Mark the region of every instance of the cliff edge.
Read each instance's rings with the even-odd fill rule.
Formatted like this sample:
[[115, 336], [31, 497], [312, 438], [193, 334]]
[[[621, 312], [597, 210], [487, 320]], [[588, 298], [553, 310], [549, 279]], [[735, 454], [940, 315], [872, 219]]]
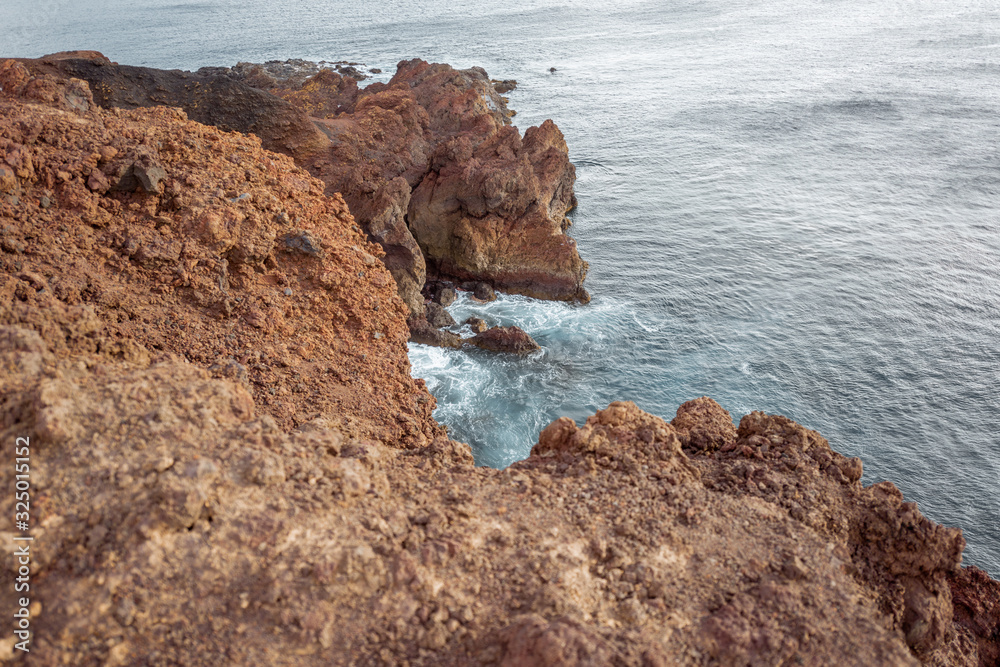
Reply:
[[575, 173], [563, 135], [550, 120], [521, 134], [511, 123], [506, 103], [481, 67], [464, 70], [417, 60], [399, 62], [396, 75], [386, 84], [374, 83], [361, 90], [355, 78], [326, 69], [307, 77], [251, 64], [186, 72], [117, 65], [96, 52], [70, 52], [19, 62], [34, 74], [87, 81], [100, 107], [130, 109], [163, 105], [181, 108], [194, 120], [226, 129], [259, 135], [264, 148], [287, 154], [326, 185], [326, 193], [342, 195], [359, 225], [385, 251], [382, 260], [394, 278], [415, 330], [427, 327], [422, 291], [428, 279], [486, 283], [498, 290], [540, 298], [586, 302], [590, 298], [583, 286], [587, 269], [566, 229], [572, 224], [565, 214], [576, 205], [573, 190]]
[[[383, 248], [369, 240], [342, 199], [287, 157], [263, 149], [259, 138], [196, 123], [176, 108], [103, 109], [84, 80], [35, 72], [16, 60], [0, 60], [0, 434], [0, 485], [14, 489], [14, 439], [30, 438], [30, 653], [21, 652], [10, 635], [0, 640], [0, 660], [31, 665], [779, 665], [995, 665], [1000, 647], [1000, 583], [961, 563], [962, 531], [932, 523], [889, 482], [863, 487], [861, 460], [842, 457], [817, 433], [782, 417], [753, 413], [738, 422], [707, 397], [684, 403], [671, 422], [616, 402], [579, 425], [561, 418], [543, 430], [529, 458], [501, 471], [473, 467], [468, 446], [452, 441], [430, 416], [435, 400], [408, 372], [406, 308], [382, 259]], [[14, 495], [0, 495], [2, 543], [15, 545]], [[10, 565], [0, 573], [0, 586], [10, 592], [19, 573]], [[14, 594], [0, 595], [0, 613], [14, 618]]]

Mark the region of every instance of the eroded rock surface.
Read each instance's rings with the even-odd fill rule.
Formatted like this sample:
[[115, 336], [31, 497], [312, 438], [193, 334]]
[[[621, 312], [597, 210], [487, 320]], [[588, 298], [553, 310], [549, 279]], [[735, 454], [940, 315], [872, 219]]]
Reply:
[[[0, 322], [36, 329], [59, 355], [110, 351], [129, 359], [174, 354], [205, 367], [229, 358], [243, 366], [259, 410], [286, 428], [324, 416], [363, 436], [384, 431], [385, 439], [423, 445], [439, 431], [430, 418], [433, 398], [401, 369], [408, 369], [405, 307], [396, 296], [394, 283], [379, 259], [383, 249], [364, 238], [341, 197], [323, 195], [324, 185], [293, 164], [291, 158], [262, 150], [259, 138], [222, 131], [187, 119], [181, 110], [162, 108], [104, 111], [92, 102], [86, 82], [31, 74], [20, 62], [0, 60], [3, 114], [0, 126], [0, 161], [14, 172], [16, 183], [10, 194], [0, 197], [0, 297]], [[367, 398], [354, 397], [360, 386], [367, 386]]]
[[69, 52], [21, 62], [34, 73], [52, 73], [87, 81], [96, 104], [106, 109], [114, 108], [129, 109], [158, 106], [180, 107], [193, 120], [225, 130], [252, 133], [260, 137], [268, 149], [294, 155], [313, 150], [326, 143], [325, 137], [313, 124], [306, 113], [283, 100], [226, 75], [208, 72], [186, 72], [115, 64], [98, 52]]

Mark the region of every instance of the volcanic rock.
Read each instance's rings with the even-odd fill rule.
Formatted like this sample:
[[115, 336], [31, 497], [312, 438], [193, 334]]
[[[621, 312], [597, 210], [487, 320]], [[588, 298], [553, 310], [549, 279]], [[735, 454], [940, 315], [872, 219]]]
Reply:
[[505, 80], [491, 80], [497, 93], [502, 94], [512, 91], [517, 88], [517, 81], [512, 79]]
[[[306, 113], [281, 99], [224, 74], [194, 73], [114, 64], [96, 52], [87, 52], [91, 57], [79, 57], [81, 52], [71, 52], [30, 60], [20, 60], [34, 74], [56, 74], [87, 82], [93, 94], [92, 101], [104, 108], [136, 109], [141, 107], [166, 106], [182, 108], [190, 119], [229, 131], [252, 133], [258, 136], [268, 149], [294, 155], [318, 148], [327, 143], [326, 138], [311, 122]], [[88, 100], [78, 93], [80, 100], [70, 104], [76, 108]]]
[[[424, 312], [419, 296], [429, 260], [434, 277], [485, 280], [496, 288], [543, 298], [587, 301], [582, 285], [586, 270], [571, 239], [563, 233], [569, 224], [564, 214], [574, 205], [572, 187], [575, 176], [562, 135], [552, 122], [527, 130], [523, 143], [517, 130], [508, 126], [511, 113], [484, 72], [478, 68], [458, 71], [448, 66], [414, 60], [401, 62], [392, 81], [358, 90], [332, 74], [322, 72], [298, 85], [270, 88], [271, 92], [308, 111], [331, 140], [330, 148], [300, 156], [300, 162], [329, 185], [329, 190], [343, 193], [355, 216], [370, 235], [385, 248], [387, 265], [400, 286], [400, 294], [415, 315]], [[444, 191], [435, 194], [442, 180]], [[466, 171], [479, 161], [480, 168]]]
[[974, 638], [980, 667], [1000, 664], [1000, 582], [992, 579], [983, 571], [975, 567], [967, 567], [948, 574], [948, 578], [954, 612], [954, 623]]
[[[296, 168], [290, 158], [263, 150], [257, 137], [226, 133], [187, 119], [183, 112], [165, 107], [106, 112], [95, 106], [83, 110], [65, 107], [65, 95], [88, 85], [56, 75], [31, 74], [19, 61], [0, 61], [0, 72], [22, 81], [0, 91], [0, 162], [21, 173], [19, 204], [0, 199], [0, 323], [35, 329], [59, 355], [101, 353], [132, 360], [172, 354], [207, 368], [228, 357], [245, 368], [258, 413], [269, 415], [284, 429], [323, 415], [335, 425], [351, 413], [349, 431], [365, 438], [378, 434], [420, 447], [442, 431], [430, 418], [430, 403], [413, 403], [417, 395], [432, 400], [420, 384], [388, 370], [386, 363], [407, 365], [405, 308], [396, 297], [392, 278], [376, 259], [383, 251], [361, 234], [341, 197], [323, 195], [324, 185]], [[133, 177], [136, 191], [104, 189], [103, 184], [124, 172]], [[366, 397], [344, 392], [344, 386], [369, 388]], [[294, 211], [297, 227], [291, 232], [281, 221]], [[311, 397], [308, 407], [292, 399], [299, 395]]]
[[541, 348], [529, 335], [517, 326], [508, 327], [494, 327], [486, 330], [467, 340], [467, 342], [479, 348], [491, 351], [519, 354], [527, 354]]
[[[428, 262], [435, 277], [486, 281], [495, 288], [541, 298], [588, 301], [582, 283], [587, 269], [570, 237], [563, 233], [570, 223], [564, 214], [574, 205], [572, 187], [575, 176], [562, 135], [550, 120], [522, 136], [508, 124], [511, 113], [482, 68], [463, 70], [417, 60], [401, 62], [392, 81], [358, 90], [357, 73], [351, 65], [340, 67], [340, 73], [302, 61], [273, 62], [260, 65], [242, 63], [232, 68], [204, 68], [194, 73], [116, 65], [95, 52], [71, 52], [18, 63], [33, 74], [55, 74], [91, 84], [63, 98], [67, 106], [84, 108], [93, 101], [105, 108], [133, 108], [160, 105], [181, 107], [191, 119], [225, 129], [257, 134], [268, 149], [286, 153], [326, 183], [328, 194], [341, 193], [366, 234], [384, 248], [384, 261], [412, 315], [425, 313], [420, 293], [426, 279]], [[125, 171], [116, 187], [130, 189], [133, 175], [146, 192], [155, 186], [157, 173]], [[104, 185], [95, 178], [94, 189]], [[92, 88], [97, 97], [86, 98]]]
[[317, 256], [322, 253], [321, 242], [308, 231], [304, 230], [285, 235], [282, 240], [288, 248], [310, 256]]
[[432, 158], [432, 168], [412, 194], [406, 220], [433, 274], [460, 280], [483, 280], [499, 290], [533, 297], [585, 302], [590, 299], [582, 285], [588, 265], [580, 259], [574, 240], [563, 233], [569, 225], [566, 214], [574, 204], [572, 185], [576, 176], [562, 134], [550, 120], [527, 131], [523, 139], [514, 127], [502, 127], [478, 143], [461, 136], [437, 148]]
[[[131, 164], [123, 164], [118, 172], [113, 189], [117, 191], [130, 192], [140, 189], [147, 194], [157, 194], [159, 190], [159, 184], [166, 178], [167, 174], [157, 158], [148, 151], [142, 150]], [[107, 189], [104, 185], [108, 182], [101, 171], [93, 170], [90, 175], [93, 180], [93, 187], [88, 179], [88, 186], [92, 190], [104, 193]]]
[[702, 397], [684, 403], [679, 407], [676, 415], [671, 424], [677, 431], [684, 448], [697, 452], [713, 451], [736, 440], [737, 434], [731, 415], [713, 400], [707, 397]]
[[18, 184], [17, 178], [13, 170], [6, 166], [0, 165], [0, 193], [8, 193], [16, 191]]

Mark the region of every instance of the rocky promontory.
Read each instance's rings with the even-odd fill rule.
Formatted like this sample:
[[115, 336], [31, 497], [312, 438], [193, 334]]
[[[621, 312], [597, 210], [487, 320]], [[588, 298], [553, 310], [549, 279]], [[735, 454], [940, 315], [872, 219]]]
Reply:
[[566, 230], [571, 223], [565, 214], [576, 204], [573, 189], [575, 173], [563, 135], [550, 120], [521, 134], [511, 123], [506, 103], [483, 69], [456, 70], [446, 65], [415, 60], [401, 62], [389, 83], [375, 83], [363, 88], [344, 70], [323, 69], [304, 77], [302, 68], [244, 64], [231, 68], [205, 68], [194, 73], [117, 65], [96, 52], [73, 52], [22, 62], [32, 73], [86, 80], [99, 107], [129, 109], [161, 105], [181, 108], [191, 119], [227, 130], [259, 135], [264, 148], [287, 154], [325, 184], [327, 194], [341, 194], [366, 235], [384, 248], [383, 262], [394, 278], [415, 329], [426, 327], [421, 291], [427, 278], [485, 282], [499, 290], [546, 299], [589, 301], [583, 282], [587, 268]]
[[[683, 403], [671, 421], [613, 402], [581, 424], [562, 418], [544, 428], [529, 457], [505, 470], [475, 468], [468, 446], [449, 438], [432, 417], [433, 397], [412, 377], [406, 351], [411, 310], [401, 298], [384, 249], [356, 219], [349, 203], [288, 156], [269, 151], [258, 137], [195, 121], [179, 107], [102, 105], [88, 79], [67, 75], [60, 64], [82, 60], [0, 61], [0, 485], [14, 489], [15, 438], [30, 438], [30, 653], [16, 649], [14, 636], [0, 638], [0, 661], [30, 665], [994, 665], [1000, 655], [1000, 584], [976, 568], [962, 567], [963, 534], [930, 521], [889, 482], [863, 486], [862, 463], [832, 450], [823, 436], [786, 418], [754, 412], [737, 421], [708, 397]], [[412, 78], [367, 95], [398, 107], [371, 106], [369, 118], [448, 117], [458, 108], [429, 110], [417, 103], [420, 76], [444, 76], [444, 66], [403, 66]], [[493, 145], [499, 159], [532, 165], [554, 133], [520, 138], [520, 152], [500, 157], [506, 125], [455, 159], [469, 161], [474, 184]], [[13, 619], [16, 574], [10, 554], [0, 575], [0, 614]], [[2, 493], [0, 531], [11, 552], [15, 537], [13, 492]], [[412, 200], [428, 177], [447, 190], [448, 161], [411, 187]], [[457, 89], [479, 76], [450, 70]], [[485, 197], [483, 220], [505, 205]], [[459, 126], [488, 123], [473, 111]]]

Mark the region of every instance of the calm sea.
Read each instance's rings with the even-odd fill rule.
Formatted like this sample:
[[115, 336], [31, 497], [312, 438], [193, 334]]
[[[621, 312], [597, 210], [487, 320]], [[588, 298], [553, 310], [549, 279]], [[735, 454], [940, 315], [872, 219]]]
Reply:
[[0, 7], [0, 53], [27, 57], [70, 48], [96, 49], [123, 63], [185, 69], [271, 59], [357, 60], [392, 72], [398, 59], [416, 57], [464, 66], [482, 65], [495, 77], [520, 81], [510, 100], [522, 128], [552, 117], [565, 132], [578, 173], [574, 234], [590, 267], [591, 306], [575, 307], [508, 297], [484, 307], [460, 301], [452, 311], [527, 329], [545, 349], [527, 360], [411, 346], [414, 374], [425, 378], [441, 403], [436, 417], [474, 447], [478, 463], [500, 467], [527, 455], [541, 427], [561, 414], [581, 419], [616, 399], [629, 399], [669, 420], [681, 402], [704, 394], [714, 397], [736, 417], [755, 409], [781, 413], [823, 433], [840, 452], [864, 458], [866, 484], [890, 478], [931, 518], [966, 530], [966, 560], [1000, 577], [1000, 26], [1000, 4], [993, 0], [726, 0], [634, 2], [489, 0], [380, 2], [233, 0], [5, 0]]

